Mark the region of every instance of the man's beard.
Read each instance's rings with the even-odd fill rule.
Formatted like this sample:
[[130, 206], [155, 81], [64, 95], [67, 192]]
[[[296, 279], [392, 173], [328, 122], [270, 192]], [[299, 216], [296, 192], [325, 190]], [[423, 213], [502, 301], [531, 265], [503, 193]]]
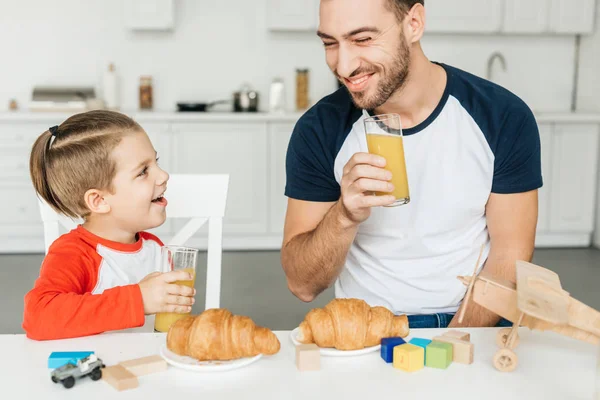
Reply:
[[[372, 110], [384, 104], [394, 93], [399, 92], [406, 83], [409, 72], [410, 58], [410, 50], [403, 37], [401, 37], [397, 52], [385, 76], [380, 67], [371, 64], [361, 67], [352, 73], [350, 77], [366, 74], [379, 73], [380, 80], [374, 94], [369, 95], [367, 91], [363, 92], [349, 92], [355, 105], [359, 108], [368, 110]], [[344, 79], [336, 74], [339, 80], [345, 85]]]

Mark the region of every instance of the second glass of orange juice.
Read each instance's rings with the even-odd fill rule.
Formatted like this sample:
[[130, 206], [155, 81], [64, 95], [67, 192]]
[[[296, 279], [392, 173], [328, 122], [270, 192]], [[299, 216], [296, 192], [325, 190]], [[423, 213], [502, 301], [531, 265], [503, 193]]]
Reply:
[[364, 121], [365, 130], [368, 148], [369, 153], [378, 155], [386, 159], [386, 165], [384, 168], [392, 173], [391, 183], [395, 186], [392, 193], [375, 192], [374, 195], [387, 195], [391, 194], [396, 197], [396, 201], [387, 207], [393, 207], [410, 203], [410, 196], [406, 164], [402, 131], [399, 114], [382, 114], [367, 118]]
[[[168, 272], [178, 270], [184, 270], [192, 275], [192, 280], [180, 281], [173, 282], [178, 285], [182, 285], [194, 288], [196, 273], [196, 267], [199, 250], [194, 248], [178, 246], [164, 246], [161, 250], [161, 272]], [[157, 313], [155, 319], [154, 330], [157, 332], [168, 332], [170, 326], [178, 320], [190, 314], [191, 313]]]

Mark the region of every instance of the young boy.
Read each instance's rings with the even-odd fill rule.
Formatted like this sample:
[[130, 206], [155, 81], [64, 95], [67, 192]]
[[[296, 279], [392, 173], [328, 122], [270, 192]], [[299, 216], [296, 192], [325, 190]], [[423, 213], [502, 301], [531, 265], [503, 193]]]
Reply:
[[33, 147], [30, 160], [30, 172], [35, 190], [53, 209], [70, 217], [83, 219], [84, 223], [58, 239], [51, 245], [33, 289], [26, 295], [23, 328], [30, 339], [44, 340], [76, 337], [144, 326], [146, 315], [162, 312], [189, 312], [194, 301], [195, 289], [172, 283], [178, 280], [191, 280], [189, 274], [182, 271], [158, 272], [162, 242], [155, 236], [144, 231], [161, 225], [165, 222], [167, 201], [164, 196], [169, 175], [159, 167], [157, 155], [146, 133], [135, 121], [120, 113], [108, 111], [92, 111], [72, 116], [59, 126], [52, 127], [38, 138]]

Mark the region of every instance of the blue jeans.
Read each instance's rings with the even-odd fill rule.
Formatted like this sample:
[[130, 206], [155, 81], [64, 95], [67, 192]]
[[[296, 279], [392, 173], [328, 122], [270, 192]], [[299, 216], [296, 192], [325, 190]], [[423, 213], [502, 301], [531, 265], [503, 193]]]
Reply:
[[[409, 327], [410, 329], [417, 328], [447, 328], [453, 318], [455, 314], [453, 313], [439, 313], [435, 314], [415, 315], [408, 315]], [[499, 327], [512, 327], [513, 323], [503, 318], [502, 317], [496, 326]]]

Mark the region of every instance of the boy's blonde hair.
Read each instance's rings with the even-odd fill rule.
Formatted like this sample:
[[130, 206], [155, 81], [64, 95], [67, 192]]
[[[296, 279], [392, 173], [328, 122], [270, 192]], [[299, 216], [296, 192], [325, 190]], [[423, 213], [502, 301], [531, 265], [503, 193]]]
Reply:
[[102, 110], [96, 110], [73, 115], [59, 126], [53, 127], [39, 136], [33, 146], [30, 158], [30, 173], [35, 191], [56, 211], [73, 218], [89, 216], [90, 212], [84, 201], [84, 195], [89, 189], [107, 190], [112, 192], [112, 182], [116, 172], [116, 164], [111, 155], [112, 150], [117, 146], [125, 135], [143, 131], [140, 125], [126, 115], [117, 112]]

